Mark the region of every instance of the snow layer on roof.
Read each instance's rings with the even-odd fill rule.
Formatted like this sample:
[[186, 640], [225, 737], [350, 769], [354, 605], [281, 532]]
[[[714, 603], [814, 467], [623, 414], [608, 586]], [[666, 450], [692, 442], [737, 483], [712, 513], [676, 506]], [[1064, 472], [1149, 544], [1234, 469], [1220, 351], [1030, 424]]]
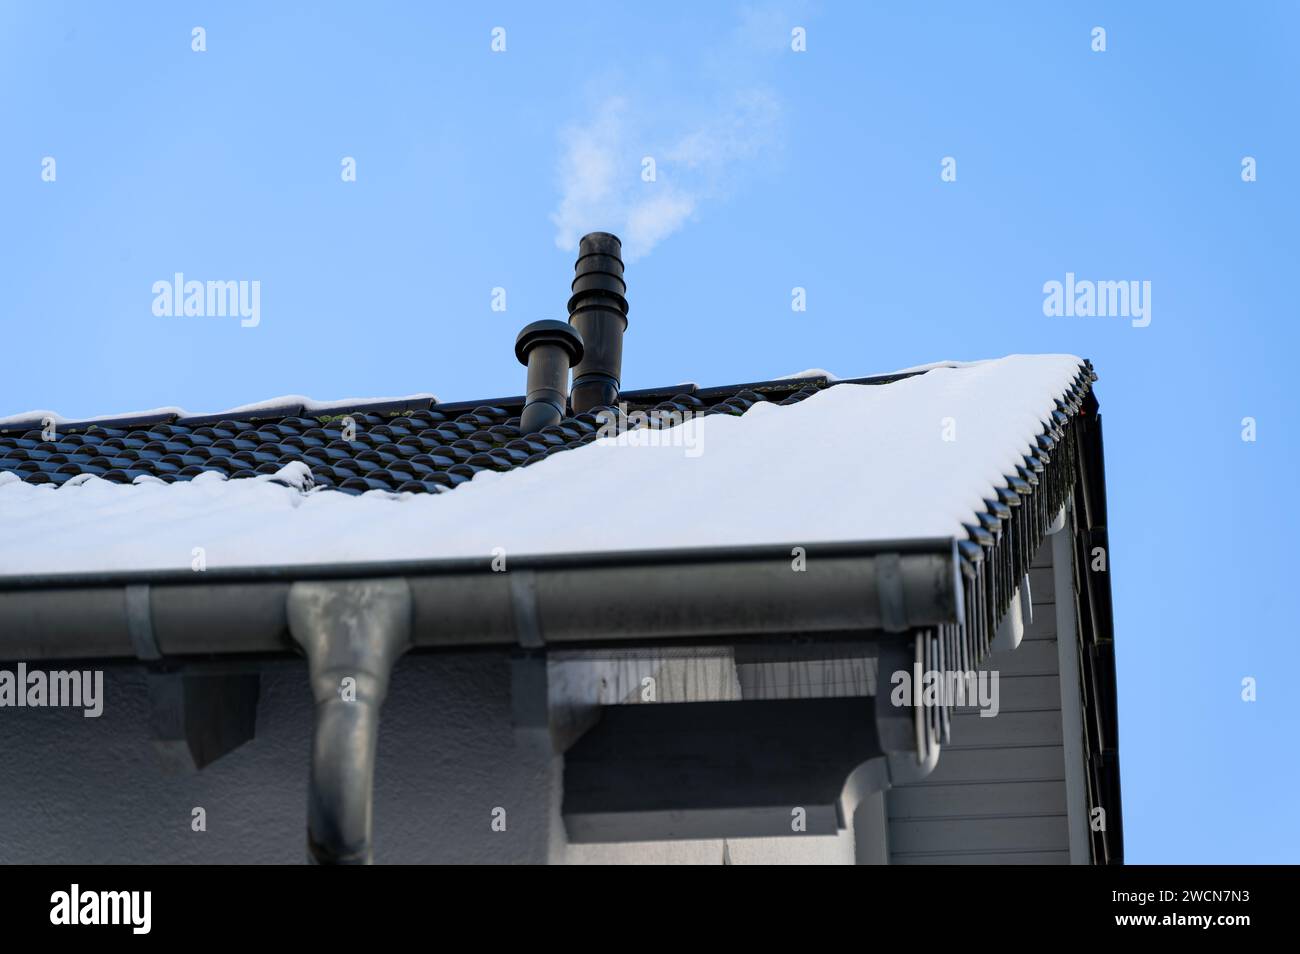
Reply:
[[840, 380], [839, 376], [827, 370], [818, 368], [813, 368], [787, 375], [783, 375], [775, 380], [797, 380], [809, 378], [816, 378], [823, 377], [832, 382]]
[[956, 367], [936, 367], [925, 374], [884, 385], [838, 384], [794, 405], [757, 404], [741, 417], [714, 415], [663, 432], [640, 431], [559, 453], [531, 466], [504, 473], [485, 471], [448, 494], [348, 494], [295, 487], [306, 465], [286, 467], [280, 478], [229, 480], [211, 473], [186, 482], [121, 485], [86, 476], [57, 489], [0, 473], [0, 574], [19, 574], [192, 568], [199, 547], [208, 568], [488, 556], [501, 547], [507, 555], [957, 537], [1030, 448], [1082, 362], [1066, 355], [1015, 356]]
[[235, 416], [246, 415], [259, 410], [268, 410], [301, 404], [305, 415], [314, 416], [334, 410], [355, 408], [378, 403], [425, 400], [437, 400], [435, 395], [426, 393], [395, 397], [353, 398], [324, 401], [319, 401], [303, 395], [286, 395], [239, 406], [218, 412], [206, 412], [192, 413], [180, 407], [170, 406], [141, 411], [110, 414], [87, 418], [67, 418], [57, 412], [46, 410], [35, 410], [0, 418], [0, 427], [35, 420], [52, 420], [57, 426], [107, 420], [145, 417], [170, 414], [179, 417], [191, 417], [225, 415]]
[[164, 414], [174, 415], [180, 417], [189, 413], [183, 409], [175, 406], [166, 406], [145, 411], [133, 412], [126, 414], [112, 414], [86, 418], [66, 417], [58, 412], [46, 409], [36, 409], [0, 418], [0, 428], [15, 424], [25, 424], [35, 421], [45, 422], [50, 421], [60, 427], [68, 424], [89, 422], [131, 417], [140, 417]]

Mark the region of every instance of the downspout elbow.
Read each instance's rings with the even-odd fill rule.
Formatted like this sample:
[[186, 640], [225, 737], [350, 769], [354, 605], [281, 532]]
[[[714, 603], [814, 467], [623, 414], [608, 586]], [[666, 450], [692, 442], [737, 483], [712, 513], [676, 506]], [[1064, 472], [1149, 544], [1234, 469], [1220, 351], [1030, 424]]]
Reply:
[[307, 655], [315, 712], [308, 808], [308, 861], [320, 864], [369, 864], [372, 859], [373, 784], [379, 715], [395, 660], [410, 646], [411, 598], [405, 579], [294, 583], [288, 595], [288, 618], [291, 635]]

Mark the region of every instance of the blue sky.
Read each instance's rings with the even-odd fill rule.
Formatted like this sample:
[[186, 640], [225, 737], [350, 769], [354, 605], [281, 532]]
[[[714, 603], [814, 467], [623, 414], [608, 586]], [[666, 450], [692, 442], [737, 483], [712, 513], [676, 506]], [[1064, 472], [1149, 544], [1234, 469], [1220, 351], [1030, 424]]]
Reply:
[[[625, 343], [624, 386], [752, 381], [819, 366], [845, 376], [1019, 352], [1070, 352], [1093, 359], [1105, 423], [1119, 679], [1126, 850], [1130, 862], [1300, 862], [1294, 675], [1300, 672], [1296, 614], [1284, 610], [1296, 537], [1296, 240], [1300, 7], [1293, 3], [1183, 4], [734, 4], [476, 4], [471, 12], [432, 4], [46, 3], [0, 1], [0, 416], [42, 407], [76, 417], [170, 405], [206, 412], [292, 392], [320, 398], [433, 392], [448, 401], [519, 393], [524, 379], [511, 347], [523, 323], [565, 315], [574, 229], [609, 228], [629, 240], [630, 329]], [[1044, 316], [1043, 284], [1069, 272], [1088, 279], [1151, 281], [1151, 322]], [[260, 281], [261, 322], [154, 316], [152, 284], [179, 272], [192, 279]], [[1242, 677], [1258, 679], [1258, 702], [1240, 701]], [[942, 158], [956, 158], [957, 181], [940, 181]], [[1244, 156], [1256, 158], [1258, 181], [1242, 182]], [[793, 287], [806, 288], [807, 311], [791, 311]], [[1257, 418], [1258, 440], [1240, 439], [1245, 416]], [[341, 180], [342, 158], [356, 159], [356, 182]], [[642, 181], [644, 156], [656, 157], [656, 181]], [[1106, 52], [1091, 50], [1095, 26], [1106, 28]], [[493, 27], [505, 28], [505, 52], [491, 51]], [[806, 29], [806, 51], [790, 49], [795, 26]], [[506, 289], [506, 312], [490, 309], [495, 287]], [[206, 29], [206, 51], [192, 50], [193, 27]], [[54, 157], [56, 180], [42, 181], [43, 159]]]

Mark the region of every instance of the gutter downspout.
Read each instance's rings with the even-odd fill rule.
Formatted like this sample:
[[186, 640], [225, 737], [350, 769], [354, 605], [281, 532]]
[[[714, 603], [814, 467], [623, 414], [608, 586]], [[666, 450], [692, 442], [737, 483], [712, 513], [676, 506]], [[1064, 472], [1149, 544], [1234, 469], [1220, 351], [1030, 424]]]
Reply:
[[373, 782], [380, 706], [385, 699], [393, 663], [411, 644], [411, 595], [405, 579], [363, 580], [295, 583], [289, 588], [287, 611], [290, 634], [307, 655], [312, 692], [316, 703], [308, 804], [308, 859], [316, 864], [369, 864], [373, 858], [372, 833]]

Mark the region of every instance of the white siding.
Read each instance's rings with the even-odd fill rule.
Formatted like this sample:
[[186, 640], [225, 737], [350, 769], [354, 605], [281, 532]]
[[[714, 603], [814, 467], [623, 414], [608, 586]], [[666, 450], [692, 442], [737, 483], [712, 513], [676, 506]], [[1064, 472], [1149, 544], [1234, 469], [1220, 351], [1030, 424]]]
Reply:
[[982, 719], [975, 708], [962, 709], [954, 715], [950, 744], [944, 745], [936, 768], [925, 780], [891, 789], [887, 794], [890, 863], [897, 864], [1062, 864], [1070, 862], [1056, 628], [1050, 537], [1039, 550], [1029, 574], [1034, 618], [1017, 650], [990, 655], [987, 667], [1000, 673], [1000, 714]]

